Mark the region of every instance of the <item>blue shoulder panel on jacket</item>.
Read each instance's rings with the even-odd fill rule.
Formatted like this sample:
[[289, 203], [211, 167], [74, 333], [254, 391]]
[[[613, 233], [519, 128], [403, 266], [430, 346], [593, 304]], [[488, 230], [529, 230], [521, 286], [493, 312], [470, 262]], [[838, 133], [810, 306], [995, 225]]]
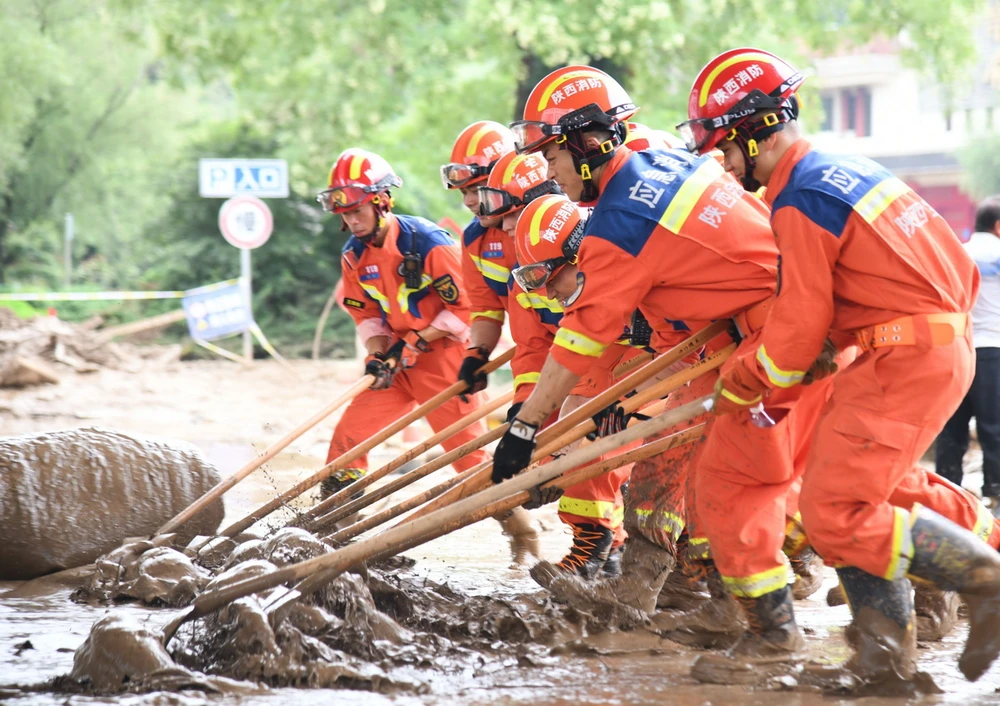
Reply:
[[474, 218], [465, 228], [463, 234], [463, 242], [466, 248], [468, 247], [487, 232], [487, 228], [481, 225], [478, 218]]

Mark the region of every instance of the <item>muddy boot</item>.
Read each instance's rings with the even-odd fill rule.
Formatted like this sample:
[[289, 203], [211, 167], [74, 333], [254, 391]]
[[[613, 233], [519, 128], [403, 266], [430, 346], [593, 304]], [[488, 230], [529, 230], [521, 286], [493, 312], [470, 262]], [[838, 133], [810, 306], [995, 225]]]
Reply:
[[939, 641], [949, 634], [953, 630], [959, 619], [959, 609], [961, 602], [957, 594], [951, 591], [943, 591], [932, 585], [917, 581], [914, 585], [914, 604], [916, 615], [916, 632], [918, 641], [933, 642]]
[[685, 612], [690, 612], [707, 602], [711, 597], [709, 593], [706, 572], [690, 559], [686, 558], [678, 547], [678, 563], [665, 582], [657, 599], [657, 609], [673, 609]]
[[839, 584], [829, 590], [826, 597], [827, 606], [834, 607], [847, 604], [847, 600], [842, 586]]
[[625, 548], [624, 543], [612, 547], [600, 573], [600, 578], [613, 579], [621, 576], [622, 572], [622, 559]]
[[796, 578], [792, 588], [792, 592], [794, 600], [804, 600], [816, 592], [822, 586], [824, 563], [811, 547], [807, 547], [795, 555], [788, 557], [792, 570]]
[[539, 533], [534, 521], [529, 512], [522, 507], [516, 507], [509, 511], [496, 515], [495, 519], [500, 523], [503, 533], [509, 538], [513, 565], [523, 565], [527, 563], [529, 556], [540, 557]]
[[736, 598], [747, 615], [749, 628], [734, 646], [725, 653], [701, 655], [695, 662], [691, 673], [694, 678], [703, 683], [724, 684], [751, 684], [765, 682], [770, 678], [784, 675], [795, 671], [803, 657], [805, 645], [804, 639], [795, 621], [791, 591], [788, 585], [757, 598]]
[[559, 600], [579, 609], [589, 612], [598, 612], [624, 606], [633, 609], [643, 616], [654, 612], [659, 591], [675, 563], [675, 558], [671, 553], [648, 541], [639, 534], [630, 538], [623, 555], [620, 577], [598, 582], [587, 581], [578, 575], [540, 564], [533, 568], [531, 574]]
[[748, 624], [744, 613], [736, 599], [724, 586], [722, 579], [713, 562], [698, 562], [704, 575], [709, 598], [691, 611], [680, 615], [659, 614], [654, 620], [654, 625], [661, 635], [684, 645], [706, 648], [725, 649], [734, 645], [746, 631]]
[[[367, 469], [361, 468], [346, 468], [335, 472], [321, 482], [320, 487], [320, 501], [324, 500], [352, 484], [367, 474]], [[364, 489], [350, 496], [351, 501], [364, 496]]]
[[569, 574], [573, 574], [587, 580], [594, 579], [603, 567], [609, 555], [614, 536], [613, 531], [600, 525], [585, 523], [570, 526], [573, 532], [573, 542], [568, 554], [555, 564], [555, 568]]
[[971, 533], [920, 505], [914, 507], [910, 517], [913, 548], [913, 557], [909, 571], [911, 575], [932, 582], [941, 590], [957, 591], [968, 607], [970, 628], [964, 651], [959, 660], [959, 668], [969, 681], [975, 681], [984, 673], [1000, 652], [1000, 554]]

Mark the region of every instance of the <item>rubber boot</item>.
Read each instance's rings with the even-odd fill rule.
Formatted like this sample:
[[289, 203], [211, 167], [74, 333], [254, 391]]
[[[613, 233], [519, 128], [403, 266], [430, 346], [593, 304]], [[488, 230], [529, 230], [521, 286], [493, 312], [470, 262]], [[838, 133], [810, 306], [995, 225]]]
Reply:
[[916, 632], [917, 640], [923, 642], [938, 642], [951, 633], [958, 621], [961, 602], [957, 593], [950, 591], [942, 591], [935, 586], [917, 580], [914, 584], [914, 604], [916, 615]]
[[675, 565], [674, 555], [637, 534], [629, 539], [624, 549], [620, 577], [598, 582], [589, 582], [578, 575], [555, 569], [533, 567], [532, 576], [559, 600], [579, 609], [589, 612], [613, 610], [623, 605], [645, 615], [655, 613], [657, 597], [664, 582]]
[[591, 523], [572, 524], [573, 542], [569, 551], [556, 565], [546, 561], [539, 562], [531, 571], [533, 578], [546, 588], [549, 588], [541, 579], [547, 579], [550, 574], [549, 569], [575, 575], [588, 581], [594, 579], [601, 570], [609, 556], [615, 533], [611, 529]]
[[756, 598], [737, 597], [738, 602], [746, 614], [749, 627], [737, 643], [724, 654], [706, 654], [699, 657], [692, 666], [692, 676], [702, 683], [725, 684], [755, 684], [792, 672], [802, 660], [805, 646], [804, 639], [795, 621], [791, 589], [787, 585]]
[[[352, 484], [367, 474], [368, 470], [363, 468], [346, 468], [335, 472], [325, 479], [320, 484], [320, 501], [324, 500]], [[358, 499], [364, 495], [364, 489], [351, 495], [350, 500]]]
[[657, 599], [657, 608], [662, 609], [673, 609], [684, 612], [691, 612], [711, 599], [708, 587], [706, 571], [697, 565], [705, 563], [691, 560], [678, 542], [678, 560], [675, 568], [669, 575]]
[[826, 598], [827, 605], [831, 607], [835, 607], [847, 604], [846, 594], [845, 596], [843, 588], [838, 582], [838, 585], [831, 588], [828, 592]]
[[623, 543], [611, 547], [609, 554], [600, 573], [600, 578], [609, 579], [613, 579], [622, 575], [622, 561], [625, 550], [625, 544]]
[[823, 582], [823, 573], [824, 565], [823, 561], [811, 547], [806, 547], [794, 556], [789, 556], [789, 562], [796, 578], [792, 588], [792, 592], [794, 600], [804, 600], [819, 590]]
[[529, 512], [525, 508], [518, 506], [509, 511], [493, 516], [500, 524], [504, 535], [509, 539], [513, 565], [523, 565], [527, 563], [529, 556], [540, 557], [539, 533], [535, 523]]
[[941, 589], [957, 591], [968, 607], [970, 628], [964, 651], [959, 660], [959, 668], [970, 682], [980, 678], [1000, 652], [1000, 554], [966, 530], [924, 507], [916, 505], [910, 515], [913, 557], [909, 570], [911, 575], [931, 582]]
[[744, 613], [736, 599], [725, 587], [721, 577], [713, 562], [709, 560], [694, 562], [705, 577], [705, 582], [710, 598], [691, 611], [678, 615], [659, 614], [654, 621], [654, 625], [663, 636], [685, 645], [705, 648], [724, 649], [731, 647], [737, 642], [748, 628], [748, 623]]

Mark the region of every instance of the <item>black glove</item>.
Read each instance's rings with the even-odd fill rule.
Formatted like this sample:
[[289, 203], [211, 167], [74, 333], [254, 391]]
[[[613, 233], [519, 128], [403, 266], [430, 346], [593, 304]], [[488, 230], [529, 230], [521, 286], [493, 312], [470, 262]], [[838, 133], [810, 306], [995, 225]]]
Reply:
[[507, 412], [505, 422], [510, 423], [515, 419], [521, 408], [524, 402], [518, 402], [511, 405]]
[[528, 490], [530, 499], [521, 506], [527, 509], [536, 509], [550, 503], [557, 502], [564, 494], [564, 489], [557, 486], [544, 487], [542, 486], [536, 486]]
[[501, 439], [494, 454], [493, 465], [491, 476], [493, 483], [499, 483], [514, 476], [529, 465], [536, 445], [535, 438], [538, 428], [537, 426], [515, 419]]
[[587, 438], [591, 441], [617, 433], [625, 429], [632, 418], [643, 420], [650, 419], [647, 415], [636, 413], [625, 413], [619, 402], [616, 401], [596, 414], [592, 418], [596, 426], [595, 430], [587, 434]]
[[396, 370], [395, 364], [387, 362], [387, 358], [386, 354], [378, 353], [369, 355], [366, 359], [365, 374], [374, 376], [375, 380], [369, 389], [376, 390], [382, 390], [390, 387]]
[[487, 375], [478, 372], [480, 368], [488, 362], [490, 351], [484, 346], [467, 349], [466, 356], [462, 362], [458, 374], [458, 380], [463, 381], [468, 385], [468, 390], [460, 396], [463, 401], [468, 402], [467, 395], [484, 390], [487, 386]]

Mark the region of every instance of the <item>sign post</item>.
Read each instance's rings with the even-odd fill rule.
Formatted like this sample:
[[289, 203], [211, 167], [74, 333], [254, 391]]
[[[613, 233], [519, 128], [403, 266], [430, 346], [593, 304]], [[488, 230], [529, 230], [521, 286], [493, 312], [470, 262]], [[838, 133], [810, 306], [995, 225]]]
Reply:
[[[240, 283], [247, 311], [252, 313], [252, 267], [250, 251], [266, 243], [273, 230], [273, 218], [269, 207], [260, 199], [254, 196], [237, 196], [224, 201], [219, 213], [219, 226], [223, 236], [230, 244], [240, 249]], [[243, 357], [249, 363], [253, 356], [252, 332], [248, 329], [243, 331]]]

